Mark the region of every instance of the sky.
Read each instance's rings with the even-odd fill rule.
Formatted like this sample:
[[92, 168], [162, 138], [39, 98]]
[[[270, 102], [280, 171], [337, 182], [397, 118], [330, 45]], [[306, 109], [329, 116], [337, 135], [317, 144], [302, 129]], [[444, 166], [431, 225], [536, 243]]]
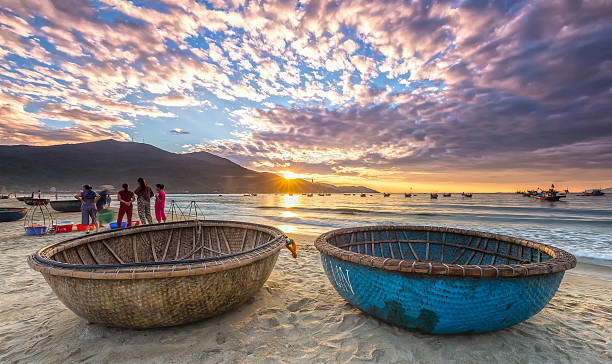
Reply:
[[388, 192], [421, 191], [510, 191], [551, 184], [574, 190], [612, 186], [612, 0], [482, 1], [244, 1], [132, 0], [0, 0], [0, 144], [52, 145], [109, 139], [145, 142], [173, 152], [209, 151], [257, 171], [288, 172], [321, 182], [364, 185]]

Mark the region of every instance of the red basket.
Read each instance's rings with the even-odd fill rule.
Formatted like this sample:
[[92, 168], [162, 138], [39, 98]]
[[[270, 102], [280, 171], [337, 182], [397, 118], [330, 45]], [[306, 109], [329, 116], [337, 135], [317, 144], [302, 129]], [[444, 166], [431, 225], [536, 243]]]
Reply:
[[66, 224], [62, 225], [54, 225], [55, 232], [58, 233], [67, 233], [72, 232], [73, 228], [73, 224]]
[[95, 224], [91, 224], [87, 226], [81, 224], [77, 224], [77, 231], [82, 231], [91, 230], [95, 229]]

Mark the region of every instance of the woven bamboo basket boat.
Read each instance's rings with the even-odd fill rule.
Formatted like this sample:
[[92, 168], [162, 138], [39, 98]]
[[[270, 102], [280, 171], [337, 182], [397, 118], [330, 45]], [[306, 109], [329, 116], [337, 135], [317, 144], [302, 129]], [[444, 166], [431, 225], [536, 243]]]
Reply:
[[70, 199], [72, 200], [51, 200], [50, 203], [51, 207], [55, 210], [59, 212], [80, 212], [82, 204], [80, 200], [74, 199]]
[[556, 293], [566, 270], [575, 267], [576, 261], [574, 256], [560, 249], [531, 241], [496, 234], [440, 227], [406, 226], [372, 226], [331, 231], [322, 235], [314, 243], [320, 254], [325, 271], [332, 284], [342, 297], [361, 310], [390, 323], [435, 334], [476, 333], [498, 330], [522, 322], [540, 311]]
[[90, 322], [126, 328], [146, 328], [172, 326], [193, 322], [225, 312], [242, 303], [259, 290], [271, 273], [281, 249], [289, 239], [277, 229], [262, 225], [238, 222], [203, 220], [192, 220], [135, 227], [88, 235], [48, 246], [27, 258], [31, 268], [41, 273], [59, 299], [76, 314]]

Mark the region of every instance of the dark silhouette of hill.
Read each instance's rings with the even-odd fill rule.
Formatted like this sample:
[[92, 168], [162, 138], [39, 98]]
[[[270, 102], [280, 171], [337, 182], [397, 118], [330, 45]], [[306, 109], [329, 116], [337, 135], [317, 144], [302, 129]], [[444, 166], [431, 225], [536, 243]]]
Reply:
[[150, 145], [141, 143], [106, 140], [97, 142], [48, 146], [0, 146], [0, 186], [5, 186], [8, 191], [34, 191], [39, 189], [45, 192], [52, 186], [64, 191], [76, 191], [85, 183], [94, 185], [111, 184], [118, 187], [124, 182], [135, 188], [136, 179], [142, 175], [150, 184], [164, 183], [168, 193], [281, 193], [324, 192], [334, 193], [347, 192], [377, 192], [367, 188], [357, 186], [339, 187], [327, 184], [312, 183], [301, 179], [287, 180], [275, 174], [252, 171], [221, 157], [205, 152], [199, 152], [183, 154], [172, 153]]

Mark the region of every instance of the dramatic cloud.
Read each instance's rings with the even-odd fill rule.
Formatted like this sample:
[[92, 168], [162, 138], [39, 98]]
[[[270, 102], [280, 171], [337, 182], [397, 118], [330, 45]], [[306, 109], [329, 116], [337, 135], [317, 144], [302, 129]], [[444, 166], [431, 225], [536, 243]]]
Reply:
[[488, 171], [493, 174], [518, 169], [538, 171], [583, 171], [583, 175], [602, 176], [612, 167], [612, 3], [603, 0], [461, 1], [266, 1], [262, 2], [166, 0], [156, 3], [121, 0], [82, 1], [36, 0], [4, 0], [0, 6], [0, 127], [1, 144], [73, 142], [110, 137], [124, 140], [155, 124], [191, 139], [185, 150], [209, 150], [262, 170], [287, 170], [357, 179], [375, 176], [396, 180], [431, 177], [432, 173]]

